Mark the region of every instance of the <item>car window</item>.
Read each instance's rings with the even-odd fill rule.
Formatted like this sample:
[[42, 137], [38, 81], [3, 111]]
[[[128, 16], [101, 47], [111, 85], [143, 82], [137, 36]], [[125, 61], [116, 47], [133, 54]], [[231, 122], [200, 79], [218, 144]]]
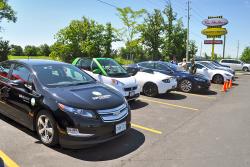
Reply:
[[155, 63], [155, 69], [164, 71], [168, 71], [170, 69], [164, 65], [157, 63]]
[[81, 59], [77, 62], [76, 66], [82, 68], [86, 70], [90, 70], [91, 65], [92, 61], [91, 59]]
[[12, 72], [10, 79], [13, 80], [21, 80], [25, 82], [27, 82], [29, 79], [29, 77], [31, 73], [29, 69], [28, 69], [24, 66], [20, 64], [15, 64], [15, 65]]
[[52, 65], [38, 65], [34, 66], [34, 69], [37, 75], [38, 80], [45, 86], [50, 87], [65, 86], [76, 85], [85, 84], [96, 81], [84, 72], [77, 68], [72, 65], [60, 64], [54, 64]]
[[139, 67], [140, 66], [145, 68], [154, 69], [154, 63], [149, 63], [145, 62], [143, 63], [139, 63]]
[[205, 67], [199, 64], [196, 64], [197, 69], [201, 69]]
[[7, 62], [3, 62], [1, 63], [0, 64], [0, 77], [7, 78], [8, 76], [8, 74], [11, 68], [11, 63]]
[[91, 69], [92, 71], [96, 69], [100, 69], [99, 68], [95, 61], [92, 61], [91, 65]]

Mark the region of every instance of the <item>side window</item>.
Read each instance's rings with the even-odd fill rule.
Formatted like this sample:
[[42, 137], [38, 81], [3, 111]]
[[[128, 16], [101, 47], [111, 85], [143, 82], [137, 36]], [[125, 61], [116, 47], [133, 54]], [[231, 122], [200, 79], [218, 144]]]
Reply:
[[7, 78], [8, 77], [8, 73], [9, 73], [11, 67], [11, 63], [7, 62], [4, 62], [0, 63], [0, 77]]
[[31, 73], [27, 68], [20, 64], [16, 64], [13, 69], [13, 71], [10, 78], [12, 80], [21, 80], [25, 82], [27, 82], [29, 79], [29, 77]]
[[84, 69], [85, 70], [90, 70], [91, 64], [92, 61], [89, 59], [81, 59], [77, 62], [76, 66]]
[[236, 60], [235, 59], [235, 64], [241, 64], [241, 62]]
[[92, 71], [96, 69], [99, 69], [98, 65], [94, 62], [96, 61], [92, 61], [91, 65], [91, 69]]

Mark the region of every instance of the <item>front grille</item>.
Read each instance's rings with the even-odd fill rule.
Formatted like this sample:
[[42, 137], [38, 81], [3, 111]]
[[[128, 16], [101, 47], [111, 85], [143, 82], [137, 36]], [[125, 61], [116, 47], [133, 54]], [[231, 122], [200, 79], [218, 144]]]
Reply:
[[126, 104], [123, 104], [115, 108], [111, 109], [103, 110], [99, 110], [97, 111], [101, 118], [104, 122], [116, 122], [121, 120], [127, 116], [128, 114], [128, 108]]
[[137, 89], [137, 86], [134, 87], [124, 88], [124, 91], [132, 91]]

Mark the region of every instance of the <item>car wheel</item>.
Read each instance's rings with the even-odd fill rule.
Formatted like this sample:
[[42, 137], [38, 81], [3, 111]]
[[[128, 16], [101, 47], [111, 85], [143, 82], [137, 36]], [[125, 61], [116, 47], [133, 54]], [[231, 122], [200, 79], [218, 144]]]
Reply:
[[48, 146], [51, 147], [57, 145], [59, 140], [57, 126], [56, 127], [56, 122], [52, 115], [47, 111], [46, 111], [43, 110], [38, 113], [36, 121], [36, 127], [37, 133], [39, 137], [39, 138], [43, 144]]
[[157, 96], [158, 94], [158, 88], [156, 84], [149, 82], [150, 83], [146, 83], [143, 88], [143, 92], [146, 96], [153, 97]]
[[249, 68], [247, 67], [243, 67], [243, 69], [241, 69], [245, 72], [248, 72], [249, 70]]
[[181, 91], [188, 93], [192, 91], [193, 87], [193, 86], [192, 82], [186, 79], [185, 79], [181, 81], [179, 87]]
[[216, 74], [213, 78], [213, 80], [212, 78], [213, 83], [218, 84], [223, 84], [224, 82], [224, 77], [222, 75], [218, 74]]

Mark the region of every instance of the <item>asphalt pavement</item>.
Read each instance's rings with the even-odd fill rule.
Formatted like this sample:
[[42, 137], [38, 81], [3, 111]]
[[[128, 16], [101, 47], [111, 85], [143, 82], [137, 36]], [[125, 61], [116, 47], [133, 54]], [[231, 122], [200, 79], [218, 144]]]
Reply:
[[0, 114], [0, 156], [5, 160], [6, 166], [13, 167], [78, 167], [82, 166], [95, 167], [128, 167], [133, 166], [154, 167], [250, 167], [250, 107], [250, 75], [246, 74], [240, 74], [234, 84], [232, 89], [225, 93], [221, 91], [221, 85], [212, 85], [210, 92], [195, 94], [190, 94], [179, 92], [173, 92], [170, 94], [162, 95], [157, 98], [152, 98], [141, 96], [139, 100], [131, 105], [132, 113], [132, 128], [126, 135], [114, 140], [91, 148], [80, 150], [73, 150], [57, 148], [49, 148], [40, 143], [35, 133], [5, 117]]

